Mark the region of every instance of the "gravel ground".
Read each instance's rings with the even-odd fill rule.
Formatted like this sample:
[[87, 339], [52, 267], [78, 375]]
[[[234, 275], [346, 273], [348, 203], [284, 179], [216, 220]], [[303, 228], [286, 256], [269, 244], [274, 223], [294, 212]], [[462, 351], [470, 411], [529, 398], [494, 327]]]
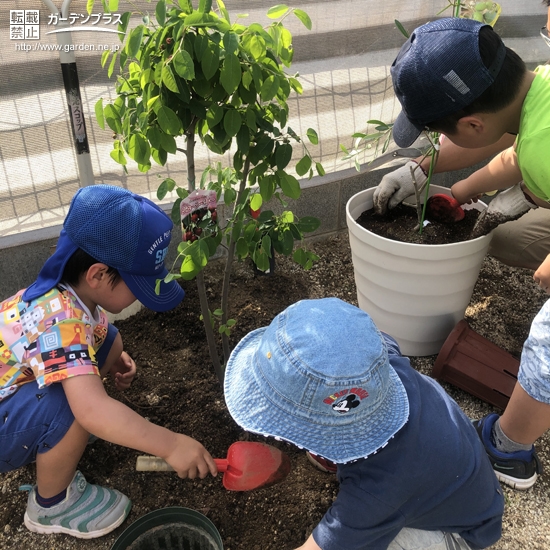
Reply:
[[[531, 271], [506, 267], [488, 256], [484, 262], [465, 317], [473, 329], [518, 358], [532, 320], [548, 296], [534, 284]], [[548, 486], [550, 479], [550, 441], [547, 434], [539, 440], [536, 445], [545, 471], [532, 489], [522, 492], [503, 487], [506, 501], [502, 539], [491, 548], [498, 550], [546, 550], [550, 548], [550, 500]], [[0, 476], [0, 549], [21, 550], [109, 550], [118, 533], [90, 541], [82, 541], [64, 535], [47, 537], [29, 533], [23, 525], [24, 499], [17, 490], [20, 484], [32, 482], [32, 468], [28, 467]], [[277, 270], [306, 287], [304, 297], [336, 296], [356, 304], [355, 287], [347, 234], [310, 244], [322, 259], [307, 274], [287, 259], [278, 259]], [[460, 390], [444, 383], [445, 388], [471, 418], [478, 418], [494, 410], [491, 406]], [[429, 376], [436, 356], [421, 358], [412, 358], [413, 366]], [[232, 548], [232, 550], [252, 550], [249, 548]], [[241, 264], [237, 269], [241, 270], [247, 268]]]

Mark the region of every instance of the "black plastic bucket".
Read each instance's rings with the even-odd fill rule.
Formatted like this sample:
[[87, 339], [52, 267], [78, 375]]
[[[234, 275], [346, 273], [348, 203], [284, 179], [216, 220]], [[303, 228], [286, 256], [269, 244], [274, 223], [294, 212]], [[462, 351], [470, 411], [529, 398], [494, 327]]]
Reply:
[[219, 533], [213, 523], [204, 515], [194, 510], [182, 507], [169, 507], [148, 513], [129, 526], [114, 543], [111, 550], [223, 550], [223, 544]]

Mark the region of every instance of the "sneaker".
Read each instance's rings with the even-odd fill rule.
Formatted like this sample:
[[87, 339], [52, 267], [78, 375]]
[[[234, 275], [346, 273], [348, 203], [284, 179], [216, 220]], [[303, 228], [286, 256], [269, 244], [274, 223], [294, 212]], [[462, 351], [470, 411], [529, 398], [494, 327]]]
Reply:
[[49, 508], [44, 508], [38, 505], [35, 498], [36, 492], [35, 487], [29, 485], [20, 487], [20, 490], [28, 490], [29, 494], [26, 512], [24, 516], [24, 523], [30, 531], [43, 534], [60, 533], [68, 534], [78, 538], [89, 539], [102, 536], [110, 532], [120, 525], [126, 519], [131, 507], [131, 501], [119, 491], [105, 488], [95, 485], [89, 484], [81, 473], [77, 471], [67, 490], [67, 496], [62, 502]]
[[484, 446], [492, 466], [499, 481], [515, 489], [526, 490], [533, 486], [536, 481], [538, 475], [542, 473], [542, 467], [533, 445], [531, 451], [520, 451], [508, 453], [502, 452], [496, 449], [492, 439], [492, 429], [499, 416], [493, 413], [479, 420], [472, 422]]
[[314, 454], [307, 451], [306, 455], [310, 462], [318, 469], [322, 471], [327, 473], [336, 474], [337, 470], [337, 465], [333, 462], [326, 459], [320, 456]]

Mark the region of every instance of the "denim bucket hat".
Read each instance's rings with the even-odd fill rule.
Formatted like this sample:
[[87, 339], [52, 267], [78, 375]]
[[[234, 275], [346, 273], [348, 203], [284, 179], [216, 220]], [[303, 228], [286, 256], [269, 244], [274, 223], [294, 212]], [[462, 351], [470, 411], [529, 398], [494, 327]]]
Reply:
[[436, 121], [460, 110], [469, 105], [481, 95], [494, 81], [501, 69], [506, 56], [506, 48], [501, 41], [490, 67], [486, 67], [481, 57], [479, 45], [479, 33], [484, 27], [494, 32], [491, 27], [470, 19], [456, 18], [443, 18], [423, 25], [414, 30], [408, 40], [402, 47], [390, 70], [395, 93], [402, 107], [402, 111], [398, 116], [392, 129], [394, 142], [401, 147], [408, 147], [414, 142], [429, 123]]
[[163, 279], [169, 273], [163, 264], [171, 238], [172, 220], [155, 204], [146, 198], [120, 187], [98, 184], [80, 188], [72, 199], [54, 254], [48, 258], [38, 275], [37, 280], [27, 288], [23, 295], [24, 301], [30, 301], [46, 293], [59, 283], [68, 260], [79, 247], [96, 260], [118, 270], [123, 280], [137, 299], [145, 306], [155, 311], [162, 312], [173, 308], [181, 302], [185, 293], [176, 281], [160, 284], [160, 293], [155, 293], [157, 279]]
[[325, 298], [317, 300], [303, 300], [289, 307], [277, 316], [269, 326], [255, 330], [242, 339], [231, 354], [227, 365], [224, 387], [228, 410], [236, 422], [248, 431], [285, 440], [337, 463], [344, 463], [367, 457], [381, 448], [408, 421], [409, 405], [405, 389], [395, 370], [390, 366], [385, 342], [368, 314], [352, 305], [335, 298]]

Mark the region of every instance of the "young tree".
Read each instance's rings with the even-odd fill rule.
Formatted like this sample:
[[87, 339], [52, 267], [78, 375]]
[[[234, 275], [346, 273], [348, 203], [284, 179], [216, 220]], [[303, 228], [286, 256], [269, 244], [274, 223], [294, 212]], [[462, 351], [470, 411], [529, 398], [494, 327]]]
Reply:
[[[230, 273], [234, 258], [251, 257], [260, 270], [266, 270], [273, 252], [290, 255], [307, 270], [318, 257], [303, 246], [294, 249], [295, 240], [302, 241], [304, 232], [314, 231], [321, 223], [313, 217], [297, 218], [288, 208], [284, 198], [298, 199], [301, 193], [299, 181], [287, 170], [293, 154], [293, 144], [299, 143], [305, 153], [294, 169], [299, 176], [324, 174], [322, 166], [314, 161], [299, 137], [287, 124], [289, 114], [288, 99], [292, 92], [301, 93], [303, 88], [297, 78], [284, 72], [293, 62], [292, 33], [282, 24], [285, 18], [293, 14], [310, 30], [312, 21], [304, 11], [281, 5], [271, 8], [266, 15], [274, 21], [265, 28], [257, 23], [232, 22], [222, 0], [216, 0], [216, 9], [212, 9], [212, 0], [201, 0], [196, 10], [190, 0], [159, 0], [155, 9], [155, 22], [144, 13], [141, 24], [129, 31], [130, 12], [122, 14], [120, 29], [126, 34], [121, 52], [103, 54], [102, 63], [113, 74], [117, 58], [121, 64], [116, 86], [117, 98], [111, 103], [96, 103], [96, 116], [102, 129], [107, 124], [115, 134], [111, 157], [125, 167], [129, 156], [143, 173], [149, 170], [153, 161], [163, 166], [169, 154], [182, 152], [186, 155], [188, 174], [185, 188], [169, 178], [160, 183], [157, 194], [160, 200], [174, 189], [178, 195], [171, 217], [180, 224], [180, 203], [198, 188], [214, 190], [231, 212], [223, 225], [214, 208], [206, 209], [194, 223], [192, 236], [177, 247], [181, 264], [179, 272], [170, 274], [170, 278], [197, 279], [201, 306], [211, 357], [219, 380], [223, 382], [224, 364], [230, 354], [229, 333], [234, 321], [228, 318]], [[204, 287], [203, 270], [221, 242], [228, 248], [220, 307], [211, 312]], [[220, 162], [206, 169], [197, 184], [195, 170], [195, 146], [198, 139], [217, 155], [231, 154], [231, 166], [225, 166]], [[285, 208], [280, 216], [261, 207], [273, 197]], [[223, 358], [218, 356], [215, 326], [222, 337]], [[317, 133], [311, 129], [306, 132], [311, 143], [317, 144]], [[185, 136], [185, 148], [180, 149], [176, 141], [177, 136]], [[118, 10], [118, 1], [109, 0], [108, 7], [113, 11]]]

